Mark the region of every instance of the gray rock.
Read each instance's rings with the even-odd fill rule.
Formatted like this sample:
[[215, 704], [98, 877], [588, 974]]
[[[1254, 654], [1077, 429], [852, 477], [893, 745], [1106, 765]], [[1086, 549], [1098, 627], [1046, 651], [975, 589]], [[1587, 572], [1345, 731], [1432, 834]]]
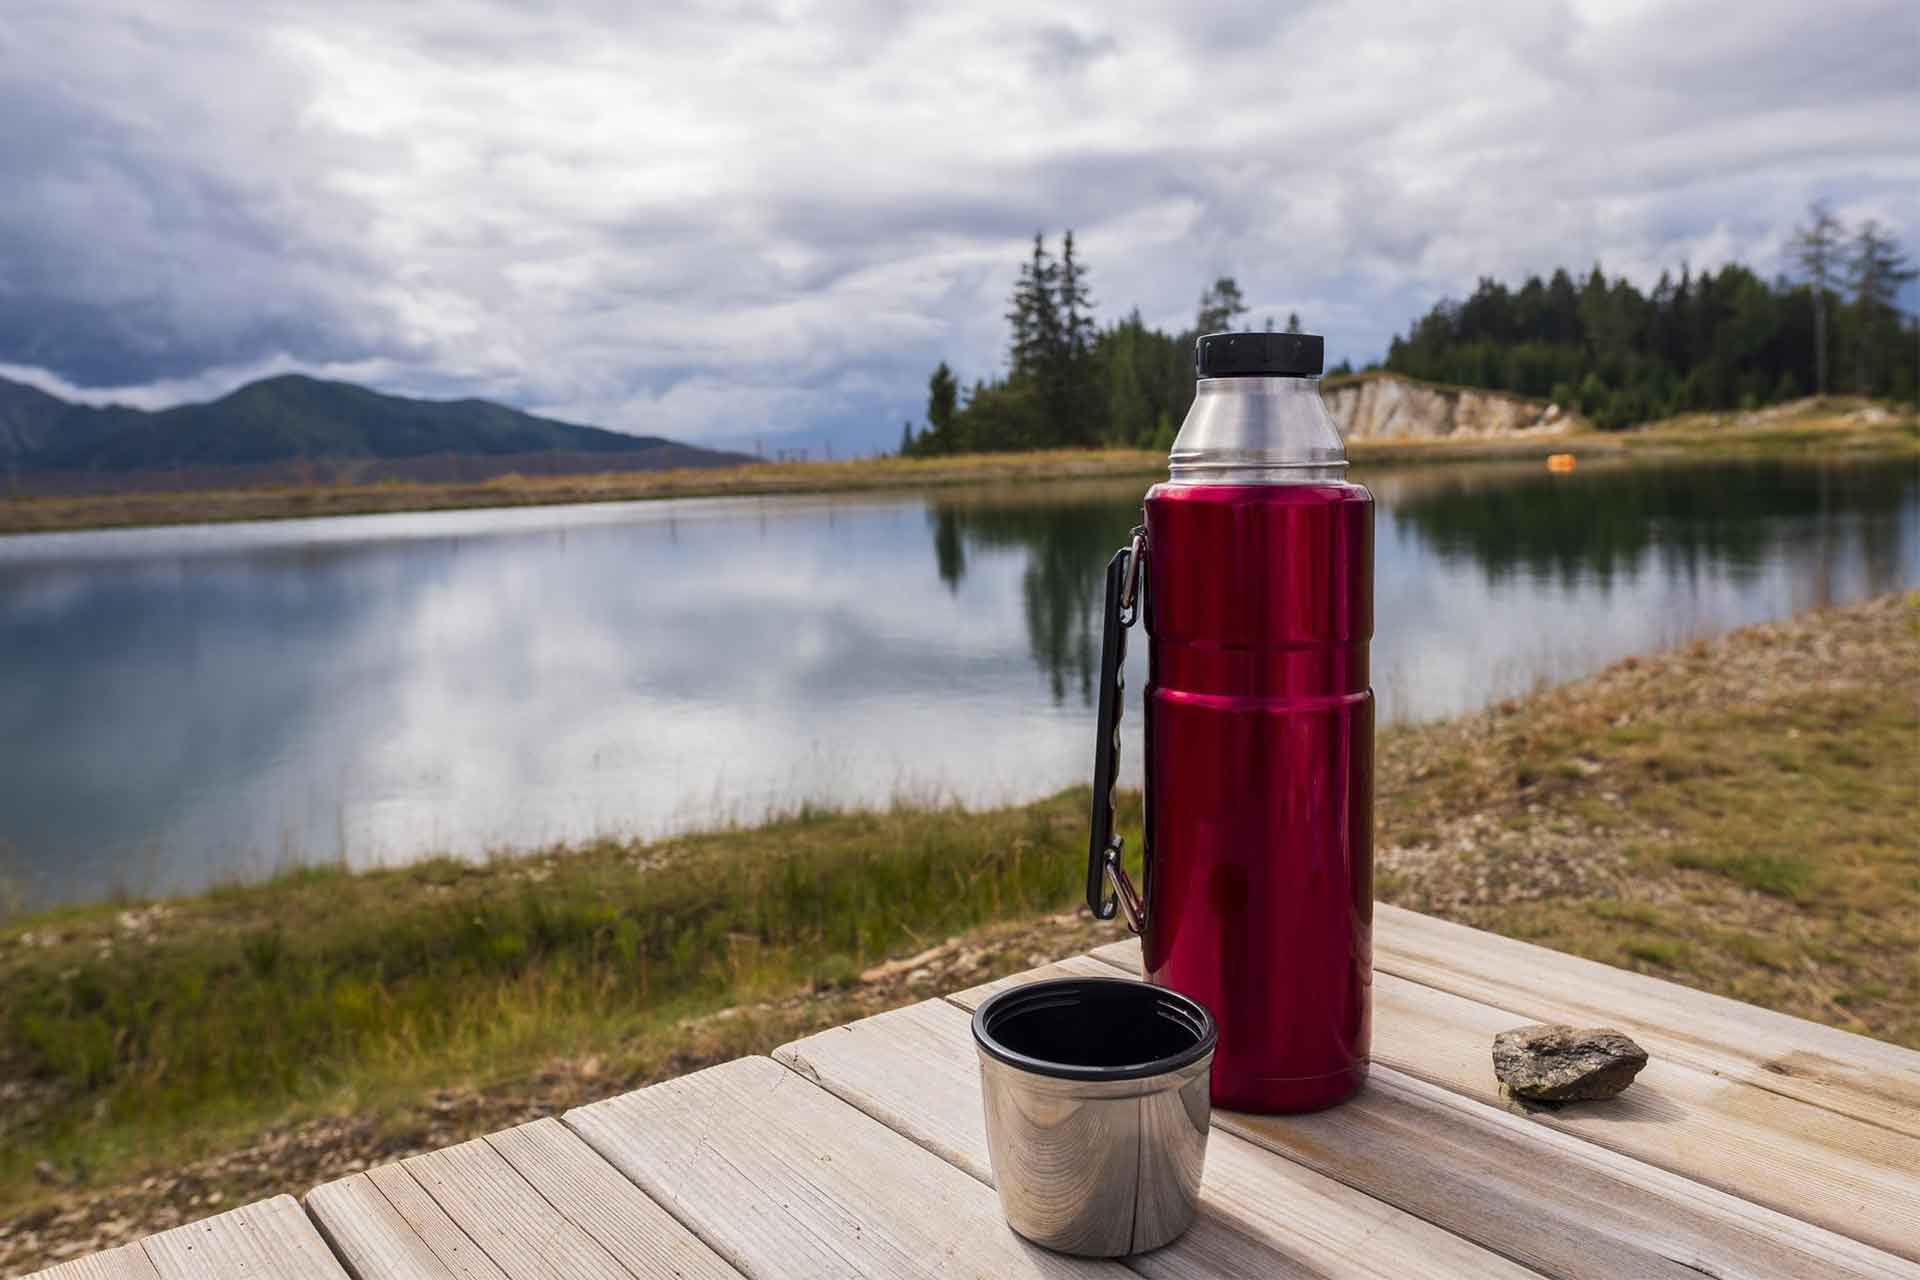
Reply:
[[1498, 1033], [1494, 1040], [1492, 1054], [1496, 1076], [1514, 1096], [1536, 1101], [1558, 1102], [1609, 1099], [1624, 1090], [1648, 1061], [1648, 1054], [1628, 1036], [1610, 1028], [1576, 1028], [1562, 1024], [1533, 1024]]

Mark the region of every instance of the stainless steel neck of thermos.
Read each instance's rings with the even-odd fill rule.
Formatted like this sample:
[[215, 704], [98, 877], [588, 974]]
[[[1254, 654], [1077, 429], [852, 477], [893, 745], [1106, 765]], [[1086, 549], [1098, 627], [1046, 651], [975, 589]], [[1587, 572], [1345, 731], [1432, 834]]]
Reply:
[[1266, 376], [1233, 376], [1199, 379], [1195, 398], [1170, 453], [1170, 484], [1277, 484], [1340, 481], [1348, 466], [1344, 442], [1320, 394], [1318, 377]]

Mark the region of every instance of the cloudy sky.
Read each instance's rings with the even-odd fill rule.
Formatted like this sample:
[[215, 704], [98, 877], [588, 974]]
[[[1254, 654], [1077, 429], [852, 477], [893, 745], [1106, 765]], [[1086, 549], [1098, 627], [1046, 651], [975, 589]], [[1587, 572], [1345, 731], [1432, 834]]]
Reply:
[[1370, 359], [1418, 312], [1477, 278], [1593, 263], [1648, 283], [1664, 266], [1743, 260], [1771, 274], [1808, 199], [1824, 195], [1850, 221], [1874, 215], [1920, 251], [1920, 7], [1908, 0], [1291, 4], [759, 3], [465, 3], [8, 0], [0, 25], [0, 372], [64, 394], [153, 406], [216, 395], [264, 373], [297, 368], [412, 395], [480, 395], [578, 421], [715, 443], [890, 445], [923, 406], [926, 371], [943, 356], [969, 381], [998, 367], [1005, 297], [1026, 238], [1073, 226], [1106, 319], [1137, 306], [1151, 324], [1185, 325], [1206, 279], [1236, 275], [1260, 318], [1297, 310], [1337, 356]]

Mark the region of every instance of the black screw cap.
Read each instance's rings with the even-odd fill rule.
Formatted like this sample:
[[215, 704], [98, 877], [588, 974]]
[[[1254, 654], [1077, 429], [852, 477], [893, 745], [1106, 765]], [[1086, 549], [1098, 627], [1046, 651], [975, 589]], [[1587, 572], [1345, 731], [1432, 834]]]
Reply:
[[1198, 378], [1241, 376], [1319, 376], [1324, 368], [1324, 338], [1318, 334], [1259, 332], [1221, 332], [1201, 336], [1197, 339], [1195, 369]]

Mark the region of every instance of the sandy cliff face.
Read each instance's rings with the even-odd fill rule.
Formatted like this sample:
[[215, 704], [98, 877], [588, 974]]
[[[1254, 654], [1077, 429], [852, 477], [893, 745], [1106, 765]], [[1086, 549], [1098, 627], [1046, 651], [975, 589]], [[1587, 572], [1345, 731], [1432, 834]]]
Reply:
[[1353, 439], [1431, 438], [1436, 437], [1476, 438], [1559, 432], [1568, 428], [1573, 420], [1557, 406], [1498, 393], [1425, 384], [1391, 376], [1370, 376], [1325, 389], [1325, 400], [1344, 437]]

